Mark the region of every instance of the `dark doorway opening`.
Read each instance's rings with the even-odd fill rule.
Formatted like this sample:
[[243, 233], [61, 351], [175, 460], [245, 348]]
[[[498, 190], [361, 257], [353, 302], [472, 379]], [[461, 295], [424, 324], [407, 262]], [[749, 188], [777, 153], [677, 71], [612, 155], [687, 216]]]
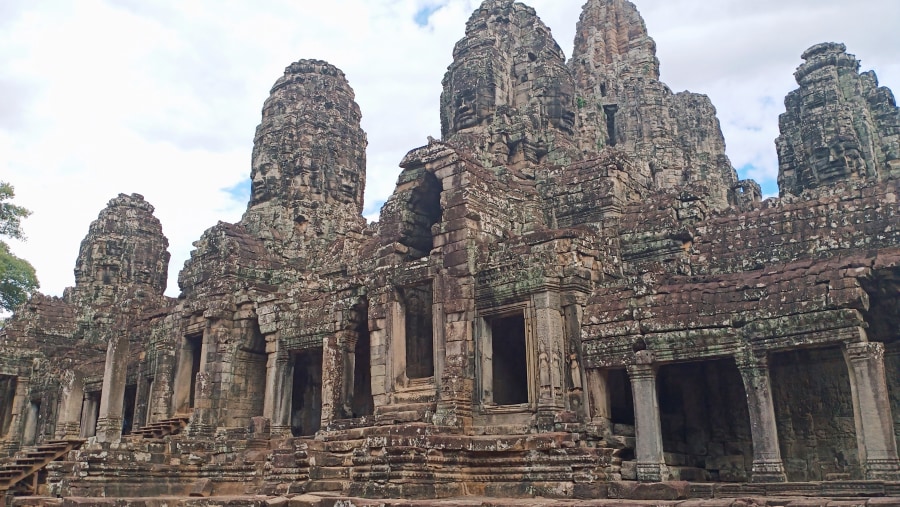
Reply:
[[293, 383], [292, 392], [291, 429], [293, 436], [312, 436], [321, 428], [322, 404], [322, 367], [323, 353], [321, 348], [316, 348], [303, 351], [294, 355]]
[[353, 387], [351, 405], [352, 417], [358, 417], [374, 414], [374, 406], [371, 385], [371, 348], [367, 317], [364, 313], [362, 320], [356, 324], [356, 343], [354, 353]]
[[130, 434], [133, 428], [134, 422], [135, 408], [137, 393], [137, 386], [133, 384], [131, 385], [127, 385], [124, 392], [123, 405], [123, 416], [122, 435]]
[[0, 375], [0, 437], [6, 436], [10, 429], [13, 413], [13, 404], [17, 387], [17, 377], [13, 376]]
[[510, 315], [493, 318], [488, 321], [491, 334], [493, 387], [493, 402], [498, 405], [507, 405], [529, 403], [526, 344], [524, 313]]
[[185, 337], [186, 343], [186, 351], [190, 357], [191, 365], [190, 380], [189, 405], [190, 409], [195, 407], [196, 386], [197, 376], [201, 368], [202, 335]]
[[614, 369], [609, 371], [608, 378], [608, 386], [610, 398], [610, 403], [611, 421], [615, 424], [629, 425], [633, 426], [635, 422], [633, 395], [630, 382], [625, 369]]
[[402, 292], [405, 314], [406, 376], [410, 379], [419, 379], [432, 377], [434, 373], [432, 304], [433, 291], [431, 283], [423, 285], [406, 288]]

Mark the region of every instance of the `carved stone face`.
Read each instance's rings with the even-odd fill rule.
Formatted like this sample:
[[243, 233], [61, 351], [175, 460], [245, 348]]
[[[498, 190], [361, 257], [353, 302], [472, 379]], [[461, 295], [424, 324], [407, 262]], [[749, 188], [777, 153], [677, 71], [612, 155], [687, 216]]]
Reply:
[[862, 173], [862, 160], [858, 143], [855, 139], [847, 136], [835, 136], [827, 145], [816, 148], [813, 152], [812, 163], [818, 182], [828, 182], [846, 178], [852, 175], [858, 175]]
[[492, 116], [496, 108], [495, 88], [492, 79], [482, 80], [477, 79], [476, 72], [461, 68], [451, 79], [451, 88], [454, 98], [454, 105], [451, 127], [454, 132], [473, 127], [481, 124]]
[[251, 176], [251, 202], [256, 203], [263, 202], [271, 199], [278, 194], [281, 183], [282, 174], [279, 164], [271, 159], [262, 149], [254, 153], [253, 170]]
[[575, 112], [572, 106], [574, 93], [568, 83], [560, 79], [558, 86], [548, 87], [545, 92], [545, 94], [541, 99], [542, 106], [544, 110], [543, 113], [548, 119], [550, 124], [562, 131], [570, 134], [573, 132], [575, 123]]

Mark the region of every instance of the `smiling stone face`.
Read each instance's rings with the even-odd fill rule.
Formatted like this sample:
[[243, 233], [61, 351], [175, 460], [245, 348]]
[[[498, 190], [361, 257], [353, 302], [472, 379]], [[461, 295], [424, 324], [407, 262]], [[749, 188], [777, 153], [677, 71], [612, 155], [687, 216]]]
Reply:
[[459, 133], [488, 135], [491, 125], [499, 123], [506, 125], [525, 125], [535, 130], [546, 129], [555, 134], [572, 135], [575, 124], [575, 90], [572, 74], [566, 66], [564, 55], [547, 27], [530, 7], [507, 0], [487, 0], [471, 17], [467, 25], [466, 36], [457, 43], [454, 49], [454, 59], [445, 76], [441, 104], [442, 135], [446, 140]]
[[300, 201], [318, 201], [351, 204], [362, 210], [365, 179], [365, 159], [366, 137], [360, 126], [361, 115], [352, 90], [342, 72], [328, 63], [314, 60], [301, 60], [289, 66], [273, 87], [270, 95], [263, 108], [262, 120], [256, 132], [252, 159], [250, 208], [274, 200], [290, 208]]
[[812, 164], [817, 180], [820, 184], [861, 175], [864, 162], [862, 159], [859, 144], [854, 138], [847, 136], [834, 136], [828, 144], [813, 150]]

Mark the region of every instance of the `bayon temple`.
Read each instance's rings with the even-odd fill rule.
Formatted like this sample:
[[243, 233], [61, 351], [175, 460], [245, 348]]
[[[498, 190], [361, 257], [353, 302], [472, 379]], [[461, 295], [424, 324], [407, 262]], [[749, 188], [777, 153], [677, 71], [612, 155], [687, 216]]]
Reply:
[[367, 142], [353, 92], [343, 72], [322, 60], [292, 62], [272, 88], [253, 141], [251, 199], [239, 223], [218, 222], [203, 234], [179, 275], [180, 297], [167, 297], [168, 242], [150, 204], [137, 194], [115, 196], [90, 227], [75, 262], [75, 284], [60, 297], [34, 295], [0, 330], [0, 487], [10, 505], [30, 495], [71, 498], [260, 495], [304, 505], [299, 498], [437, 499], [462, 496], [664, 500], [755, 497], [806, 497], [804, 505], [825, 505], [832, 498], [900, 497], [900, 147], [900, 114], [892, 94], [839, 43], [821, 43], [804, 51], [778, 125], [779, 197], [763, 200], [756, 182], [737, 179], [710, 99], [691, 92], [673, 93], [660, 79], [654, 43], [634, 5], [625, 0], [588, 0], [578, 23], [573, 56], [567, 60], [533, 8], [507, 0], [486, 0], [470, 17], [442, 82], [440, 138], [405, 155], [394, 192], [372, 224], [362, 217]]

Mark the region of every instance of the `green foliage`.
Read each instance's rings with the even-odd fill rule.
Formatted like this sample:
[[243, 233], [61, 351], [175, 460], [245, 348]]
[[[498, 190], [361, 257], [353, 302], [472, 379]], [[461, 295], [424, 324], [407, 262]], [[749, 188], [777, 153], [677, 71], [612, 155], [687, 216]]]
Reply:
[[0, 240], [0, 308], [11, 311], [21, 304], [25, 302], [28, 298], [39, 286], [34, 268], [29, 262], [14, 255], [9, 250], [8, 245]]
[[[39, 286], [34, 268], [29, 262], [16, 256], [11, 253], [8, 245], [0, 240], [0, 309], [11, 311], [26, 300]], [[25, 208], [5, 201], [11, 200], [14, 196], [14, 189], [10, 184], [0, 181], [0, 236], [4, 236], [24, 240], [25, 236], [21, 228], [21, 220], [29, 216], [31, 212]]]
[[587, 102], [584, 98], [580, 97], [576, 97], [576, 104], [578, 109], [582, 109], [586, 104]]
[[26, 239], [21, 228], [21, 219], [29, 217], [31, 213], [28, 209], [6, 202], [14, 197], [14, 190], [13, 186], [6, 182], [0, 181], [0, 236], [5, 236], [17, 239]]

